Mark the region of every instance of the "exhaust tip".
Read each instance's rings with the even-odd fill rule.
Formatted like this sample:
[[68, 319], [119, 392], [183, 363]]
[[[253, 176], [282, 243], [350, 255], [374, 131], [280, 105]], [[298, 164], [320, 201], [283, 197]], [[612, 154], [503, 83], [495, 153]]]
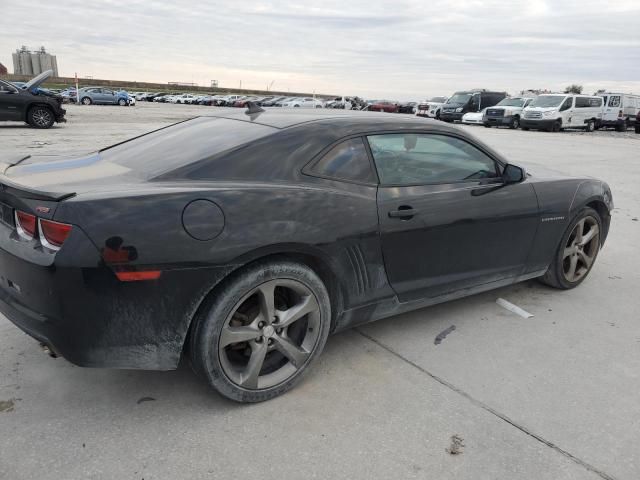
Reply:
[[58, 356], [49, 346], [43, 343], [40, 343], [40, 345], [44, 353], [48, 355], [52, 358], [57, 358]]

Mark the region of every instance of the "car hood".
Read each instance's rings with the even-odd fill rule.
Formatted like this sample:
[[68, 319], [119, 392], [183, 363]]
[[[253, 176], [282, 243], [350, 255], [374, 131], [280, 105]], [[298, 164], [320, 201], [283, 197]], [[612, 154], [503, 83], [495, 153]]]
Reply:
[[555, 111], [560, 107], [526, 107], [525, 111], [528, 112], [544, 112]]
[[455, 108], [463, 106], [464, 104], [460, 102], [455, 102], [453, 103], [447, 103], [443, 104], [444, 107], [449, 108]]
[[28, 82], [22, 88], [26, 90], [31, 90], [37, 87], [53, 75], [53, 70], [46, 70], [39, 75], [35, 77]]

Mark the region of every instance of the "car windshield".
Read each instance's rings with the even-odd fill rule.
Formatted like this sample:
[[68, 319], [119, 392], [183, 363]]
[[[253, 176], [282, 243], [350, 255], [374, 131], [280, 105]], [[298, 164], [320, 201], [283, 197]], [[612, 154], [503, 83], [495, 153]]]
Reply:
[[543, 108], [550, 107], [556, 107], [561, 104], [565, 97], [563, 96], [541, 95], [534, 99], [529, 105], [529, 107], [539, 107]]
[[496, 105], [499, 106], [509, 106], [522, 107], [524, 104], [525, 100], [521, 98], [505, 98]]
[[99, 151], [105, 161], [112, 162], [136, 172], [145, 178], [149, 179], [183, 166], [214, 156], [225, 151], [276, 132], [274, 128], [259, 124], [215, 117], [197, 117], [144, 135]]
[[472, 93], [456, 93], [445, 103], [450, 104], [463, 104], [467, 103], [470, 98], [472, 97]]
[[429, 102], [438, 103], [445, 103], [447, 99], [446, 97], [434, 97], [430, 99]]

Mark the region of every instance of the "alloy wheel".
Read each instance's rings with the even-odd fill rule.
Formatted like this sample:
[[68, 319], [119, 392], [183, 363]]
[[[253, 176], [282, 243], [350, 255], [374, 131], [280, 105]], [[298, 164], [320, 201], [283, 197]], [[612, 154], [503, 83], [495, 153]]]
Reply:
[[52, 115], [50, 111], [46, 109], [36, 109], [32, 114], [32, 120], [34, 124], [40, 127], [46, 127], [50, 125], [52, 119]]
[[244, 296], [235, 306], [225, 322], [220, 334], [218, 348], [220, 362], [225, 375], [235, 384], [249, 390], [266, 389], [285, 382], [306, 365], [317, 345], [321, 331], [320, 325], [321, 319], [319, 304], [313, 292], [305, 285], [297, 280], [287, 279], [277, 279], [263, 283]]
[[597, 220], [591, 216], [586, 216], [577, 223], [569, 236], [563, 252], [563, 274], [566, 280], [570, 282], [577, 282], [588, 273], [594, 261], [599, 249], [600, 244], [599, 239], [599, 226]]

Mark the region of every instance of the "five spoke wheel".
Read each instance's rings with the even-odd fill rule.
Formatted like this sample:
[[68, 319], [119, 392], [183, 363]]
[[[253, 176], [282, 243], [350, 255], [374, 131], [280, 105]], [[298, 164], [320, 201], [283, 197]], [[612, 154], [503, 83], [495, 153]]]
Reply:
[[594, 261], [599, 249], [600, 241], [600, 230], [597, 220], [591, 216], [586, 216], [577, 222], [567, 240], [563, 253], [563, 274], [566, 280], [570, 282], [577, 282], [589, 271]]
[[218, 349], [222, 368], [226, 376], [235, 384], [246, 389], [260, 389], [269, 388], [286, 381], [308, 362], [320, 335], [320, 307], [314, 294], [307, 286], [297, 280], [287, 279], [276, 279], [260, 284], [241, 299], [232, 310], [220, 333]]

